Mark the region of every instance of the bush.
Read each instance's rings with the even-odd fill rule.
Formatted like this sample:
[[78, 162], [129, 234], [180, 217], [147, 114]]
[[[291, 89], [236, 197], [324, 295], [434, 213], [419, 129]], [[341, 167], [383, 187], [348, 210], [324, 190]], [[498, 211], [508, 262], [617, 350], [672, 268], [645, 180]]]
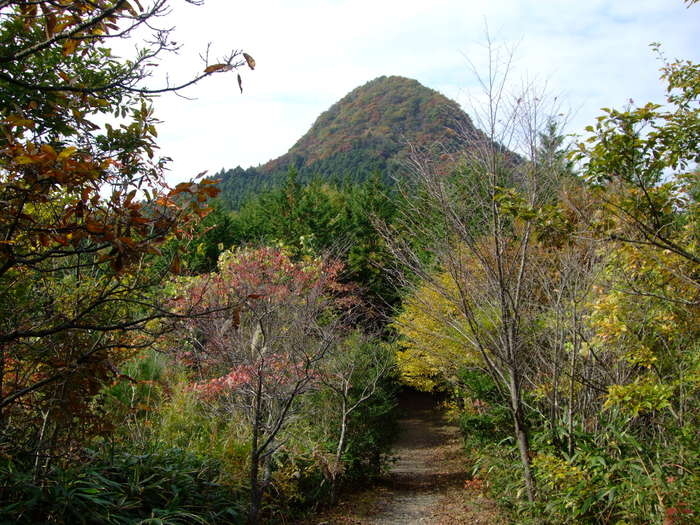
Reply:
[[72, 524], [125, 524], [242, 523], [241, 494], [219, 483], [220, 465], [216, 460], [202, 458], [178, 448], [163, 448], [137, 454], [125, 451], [111, 454], [94, 454], [78, 468], [55, 468], [48, 472], [41, 486], [35, 482], [27, 466], [5, 461], [0, 467], [0, 523], [30, 524], [43, 523]]
[[[534, 458], [533, 463], [540, 490], [540, 498], [543, 503], [542, 512], [556, 523], [576, 523], [586, 524], [609, 523], [636, 525], [664, 521], [678, 525], [695, 523], [700, 509], [700, 460], [696, 446], [681, 431], [677, 441], [663, 453], [668, 457], [658, 457], [650, 455], [647, 444], [641, 443], [628, 432], [612, 424], [595, 435], [591, 434], [580, 440], [572, 457], [558, 457], [549, 453], [540, 453]], [[677, 462], [680, 451], [686, 462], [684, 468]]]
[[460, 370], [459, 377], [459, 385], [457, 395], [465, 405], [458, 417], [458, 423], [468, 445], [478, 446], [501, 441], [510, 435], [512, 423], [510, 412], [491, 377], [481, 369], [465, 369]]

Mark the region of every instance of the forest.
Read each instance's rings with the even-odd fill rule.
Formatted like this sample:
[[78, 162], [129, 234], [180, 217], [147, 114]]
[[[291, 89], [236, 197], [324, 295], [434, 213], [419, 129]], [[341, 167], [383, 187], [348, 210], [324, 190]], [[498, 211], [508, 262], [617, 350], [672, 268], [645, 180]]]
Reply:
[[[256, 68], [255, 58], [239, 49], [203, 65], [180, 84], [158, 84], [151, 74], [155, 57], [178, 50], [169, 29], [157, 29], [169, 1], [81, 0], [71, 2], [9, 0], [0, 7], [0, 523], [117, 524], [295, 523], [334, 505], [355, 486], [371, 484], [391, 466], [399, 392], [413, 390], [434, 394], [461, 430], [467, 487], [477, 487], [497, 504], [505, 522], [527, 524], [692, 524], [700, 517], [700, 63], [665, 57], [662, 44], [654, 44], [666, 100], [604, 109], [579, 137], [566, 136], [556, 108], [541, 90], [513, 82], [506, 63], [478, 72], [486, 101], [467, 117], [453, 103], [442, 109], [431, 89], [412, 97], [418, 82], [386, 76], [359, 88], [321, 117], [298, 147], [271, 168], [238, 169], [174, 184], [166, 183], [167, 163], [158, 157], [156, 96], [227, 74], [241, 87]], [[128, 61], [111, 53], [111, 39], [127, 39], [147, 27], [154, 37]], [[439, 121], [419, 122], [420, 112], [460, 119], [444, 139]], [[414, 139], [406, 150], [385, 132], [393, 126]], [[396, 97], [380, 95], [387, 82]]]

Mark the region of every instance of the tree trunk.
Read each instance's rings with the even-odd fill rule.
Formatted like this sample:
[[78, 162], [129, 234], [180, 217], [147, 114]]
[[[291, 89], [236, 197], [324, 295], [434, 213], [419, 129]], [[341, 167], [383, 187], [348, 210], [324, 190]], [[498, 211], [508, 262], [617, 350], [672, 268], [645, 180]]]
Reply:
[[259, 480], [259, 466], [260, 458], [254, 449], [251, 455], [250, 482], [250, 499], [249, 518], [248, 520], [251, 525], [259, 525], [259, 520], [261, 501], [261, 490]]
[[258, 376], [255, 393], [254, 408], [254, 414], [251, 443], [250, 487], [250, 504], [248, 521], [252, 525], [258, 525], [260, 517], [260, 511], [262, 495], [262, 490], [259, 479], [260, 461], [259, 438], [261, 422], [262, 386], [262, 379], [260, 373]]
[[337, 491], [336, 478], [340, 465], [345, 443], [347, 428], [347, 423], [348, 415], [346, 401], [347, 400], [343, 399], [342, 406], [342, 411], [341, 426], [338, 444], [335, 455], [333, 469], [331, 473], [330, 504], [334, 505], [336, 501]]
[[524, 419], [520, 390], [518, 382], [511, 372], [509, 386], [514, 427], [514, 431], [518, 447], [523, 468], [523, 479], [525, 483], [527, 498], [529, 502], [534, 502], [534, 482], [530, 468], [529, 443], [527, 428]]

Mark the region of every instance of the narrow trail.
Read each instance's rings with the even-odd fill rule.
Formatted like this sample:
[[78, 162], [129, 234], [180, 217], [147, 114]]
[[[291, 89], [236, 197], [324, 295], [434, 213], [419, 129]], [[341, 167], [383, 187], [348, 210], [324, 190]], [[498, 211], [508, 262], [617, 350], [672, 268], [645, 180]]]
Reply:
[[467, 477], [458, 428], [447, 421], [431, 396], [417, 393], [403, 394], [400, 403], [399, 435], [393, 452], [397, 459], [386, 477], [373, 487], [350, 494], [333, 510], [310, 523], [331, 525], [335, 524], [398, 525], [422, 524], [441, 525], [472, 524], [479, 525], [507, 523], [500, 519], [494, 503], [478, 493], [465, 489], [464, 484]]

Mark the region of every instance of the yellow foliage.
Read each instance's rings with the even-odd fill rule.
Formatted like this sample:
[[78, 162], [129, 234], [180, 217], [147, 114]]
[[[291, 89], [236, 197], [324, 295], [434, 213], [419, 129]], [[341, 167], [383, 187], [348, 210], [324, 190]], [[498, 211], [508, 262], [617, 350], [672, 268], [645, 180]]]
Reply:
[[586, 479], [586, 475], [581, 468], [565, 460], [549, 454], [537, 454], [532, 461], [533, 467], [537, 470], [539, 479], [548, 489], [564, 490], [576, 487]]
[[466, 366], [480, 362], [480, 356], [470, 344], [466, 336], [469, 330], [458, 309], [450, 297], [456, 294], [456, 286], [449, 274], [443, 273], [436, 277], [436, 282], [442, 290], [438, 291], [437, 286], [423, 285], [405, 300], [402, 312], [396, 318], [392, 325], [400, 335], [400, 349], [396, 357], [402, 380], [405, 384], [424, 391], [430, 391], [455, 382], [459, 371]]
[[673, 393], [673, 385], [661, 384], [655, 378], [648, 376], [643, 376], [630, 384], [624, 385], [613, 385], [609, 387], [607, 399], [604, 404], [604, 408], [610, 408], [616, 406], [620, 407], [624, 412], [634, 417], [644, 413], [661, 410], [671, 406], [669, 400]]
[[677, 402], [680, 388], [687, 396], [698, 387], [693, 378], [700, 347], [700, 307], [698, 303], [698, 285], [692, 278], [697, 270], [693, 262], [667, 251], [663, 253], [651, 247], [620, 243], [611, 254], [604, 278], [608, 285], [598, 288], [592, 305], [589, 322], [596, 334], [592, 342], [599, 351], [614, 355], [630, 369], [632, 378], [627, 384], [609, 385], [604, 407], [614, 407], [633, 417], [645, 413], [667, 409]]

